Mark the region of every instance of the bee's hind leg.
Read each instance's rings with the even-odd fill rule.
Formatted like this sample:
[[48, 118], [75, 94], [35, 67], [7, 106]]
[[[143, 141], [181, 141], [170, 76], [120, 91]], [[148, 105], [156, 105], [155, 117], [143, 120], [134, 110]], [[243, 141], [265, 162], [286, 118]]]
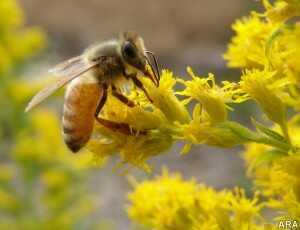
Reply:
[[130, 127], [129, 124], [125, 123], [114, 122], [103, 118], [97, 117], [96, 116], [96, 120], [103, 126], [115, 132], [119, 132], [126, 135], [131, 136], [142, 135], [144, 135], [148, 132], [145, 130], [136, 130]]
[[101, 99], [97, 107], [95, 114], [95, 119], [103, 126], [113, 131], [122, 133], [122, 134], [135, 136], [136, 135], [144, 135], [148, 132], [144, 130], [142, 131], [136, 130], [130, 127], [129, 124], [125, 123], [120, 123], [112, 121], [102, 118], [98, 117], [99, 114], [105, 103], [107, 99], [107, 85], [103, 85], [103, 94]]

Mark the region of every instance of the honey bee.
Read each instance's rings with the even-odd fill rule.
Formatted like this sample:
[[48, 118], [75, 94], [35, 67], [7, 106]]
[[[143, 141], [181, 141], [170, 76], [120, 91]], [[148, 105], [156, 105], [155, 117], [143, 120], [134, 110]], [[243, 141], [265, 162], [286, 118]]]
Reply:
[[[75, 153], [79, 151], [90, 139], [93, 129], [95, 119], [102, 125], [112, 130], [131, 135], [138, 131], [130, 129], [129, 124], [113, 122], [99, 117], [98, 116], [106, 101], [109, 87], [111, 88], [112, 95], [131, 108], [136, 105], [122, 93], [121, 88], [124, 80], [131, 80], [135, 86], [143, 91], [150, 102], [152, 102], [152, 100], [139, 78], [140, 75], [147, 77], [157, 86], [159, 86], [160, 75], [156, 57], [152, 52], [146, 50], [144, 44], [143, 39], [137, 34], [133, 32], [125, 32], [120, 35], [118, 39], [114, 39], [92, 46], [84, 51], [82, 55], [70, 59], [49, 70], [53, 74], [60, 77], [53, 83], [36, 94], [30, 101], [25, 110], [27, 112], [40, 103], [60, 88], [69, 83], [65, 94], [65, 98], [63, 110], [62, 127], [64, 141], [70, 150]], [[154, 59], [154, 64], [150, 61], [150, 57]]]

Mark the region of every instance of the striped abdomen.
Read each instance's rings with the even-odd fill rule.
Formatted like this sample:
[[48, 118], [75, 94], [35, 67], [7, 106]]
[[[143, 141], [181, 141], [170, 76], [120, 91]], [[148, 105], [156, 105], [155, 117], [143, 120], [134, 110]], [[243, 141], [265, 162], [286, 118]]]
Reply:
[[93, 130], [93, 128], [95, 113], [98, 103], [102, 94], [101, 86], [96, 82], [89, 82], [85, 83], [79, 79], [74, 80], [76, 81], [71, 82], [66, 93], [64, 106], [63, 113], [63, 134], [64, 140], [69, 149], [73, 152], [78, 152], [89, 140]]

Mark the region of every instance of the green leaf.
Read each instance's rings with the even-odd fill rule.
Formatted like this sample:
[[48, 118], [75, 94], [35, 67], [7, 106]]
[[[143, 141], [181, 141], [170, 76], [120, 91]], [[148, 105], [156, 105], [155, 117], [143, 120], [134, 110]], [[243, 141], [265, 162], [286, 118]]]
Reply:
[[286, 140], [286, 138], [280, 134], [274, 131], [269, 128], [258, 122], [254, 119], [252, 117], [252, 122], [256, 128], [257, 130], [271, 138], [278, 141], [288, 144], [288, 140]]
[[260, 142], [260, 138], [261, 139], [258, 134], [252, 131], [246, 127], [236, 122], [230, 121], [227, 121], [220, 123], [216, 126], [219, 127], [229, 129], [229, 130], [240, 138], [246, 141]]
[[267, 39], [265, 49], [265, 54], [268, 59], [271, 60], [271, 49], [275, 40], [282, 34], [283, 30], [283, 26], [280, 26], [280, 27], [273, 31], [269, 38]]
[[250, 171], [254, 168], [255, 168], [264, 164], [265, 164], [269, 163], [281, 157], [286, 156], [287, 156], [287, 153], [278, 149], [272, 149], [258, 156], [251, 165], [250, 167]]
[[273, 45], [275, 41], [279, 36], [283, 34], [284, 30], [289, 30], [293, 29], [293, 25], [291, 24], [282, 24], [272, 32], [269, 38], [267, 39], [265, 47], [265, 54], [270, 63], [271, 63], [271, 50]]

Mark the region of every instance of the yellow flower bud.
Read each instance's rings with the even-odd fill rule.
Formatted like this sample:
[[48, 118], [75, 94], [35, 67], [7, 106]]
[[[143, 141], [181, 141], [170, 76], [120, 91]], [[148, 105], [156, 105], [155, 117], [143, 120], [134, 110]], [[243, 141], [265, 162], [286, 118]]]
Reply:
[[228, 82], [223, 82], [223, 87], [219, 87], [219, 86], [215, 84], [215, 79], [213, 74], [209, 74], [208, 78], [202, 78], [195, 75], [190, 67], [188, 67], [187, 70], [190, 75], [193, 79], [190, 81], [177, 80], [187, 87], [183, 91], [178, 94], [182, 95], [187, 96], [198, 101], [202, 106], [202, 108], [208, 113], [211, 122], [215, 123], [220, 122], [227, 120], [228, 113], [227, 111], [228, 107], [225, 103], [238, 103], [244, 100], [240, 94], [240, 89], [236, 88], [237, 84], [232, 83]]
[[212, 122], [221, 122], [227, 120], [227, 111], [225, 102], [227, 98], [225, 92], [215, 84], [214, 78], [213, 74], [209, 74], [208, 78], [202, 78], [198, 77], [193, 73], [191, 68], [186, 69], [193, 78], [191, 81], [179, 81], [187, 87], [179, 94], [186, 96], [188, 96], [200, 102], [204, 109], [210, 116]]
[[178, 100], [173, 90], [175, 83], [176, 85], [176, 80], [173, 75], [171, 71], [164, 70], [163, 69], [159, 87], [154, 86], [152, 82], [147, 79], [143, 79], [143, 82], [150, 93], [150, 96], [153, 100], [153, 105], [163, 113], [167, 119], [171, 122], [177, 121], [181, 123], [187, 123], [190, 118], [187, 110], [182, 102]]
[[252, 98], [259, 104], [262, 109], [266, 114], [270, 120], [281, 125], [285, 123], [286, 119], [286, 108], [280, 97], [282, 93], [281, 89], [284, 85], [281, 80], [278, 85], [277, 82], [272, 79], [276, 73], [266, 70], [262, 71], [258, 70], [246, 70], [243, 75], [240, 84], [242, 89]]
[[182, 131], [184, 138], [194, 144], [205, 144], [213, 146], [222, 147], [232, 147], [237, 145], [242, 144], [251, 140], [253, 141], [258, 140], [255, 133], [235, 122], [231, 122], [227, 121], [222, 123], [214, 124], [207, 122], [201, 122], [194, 120], [190, 124], [182, 126], [183, 131]]

